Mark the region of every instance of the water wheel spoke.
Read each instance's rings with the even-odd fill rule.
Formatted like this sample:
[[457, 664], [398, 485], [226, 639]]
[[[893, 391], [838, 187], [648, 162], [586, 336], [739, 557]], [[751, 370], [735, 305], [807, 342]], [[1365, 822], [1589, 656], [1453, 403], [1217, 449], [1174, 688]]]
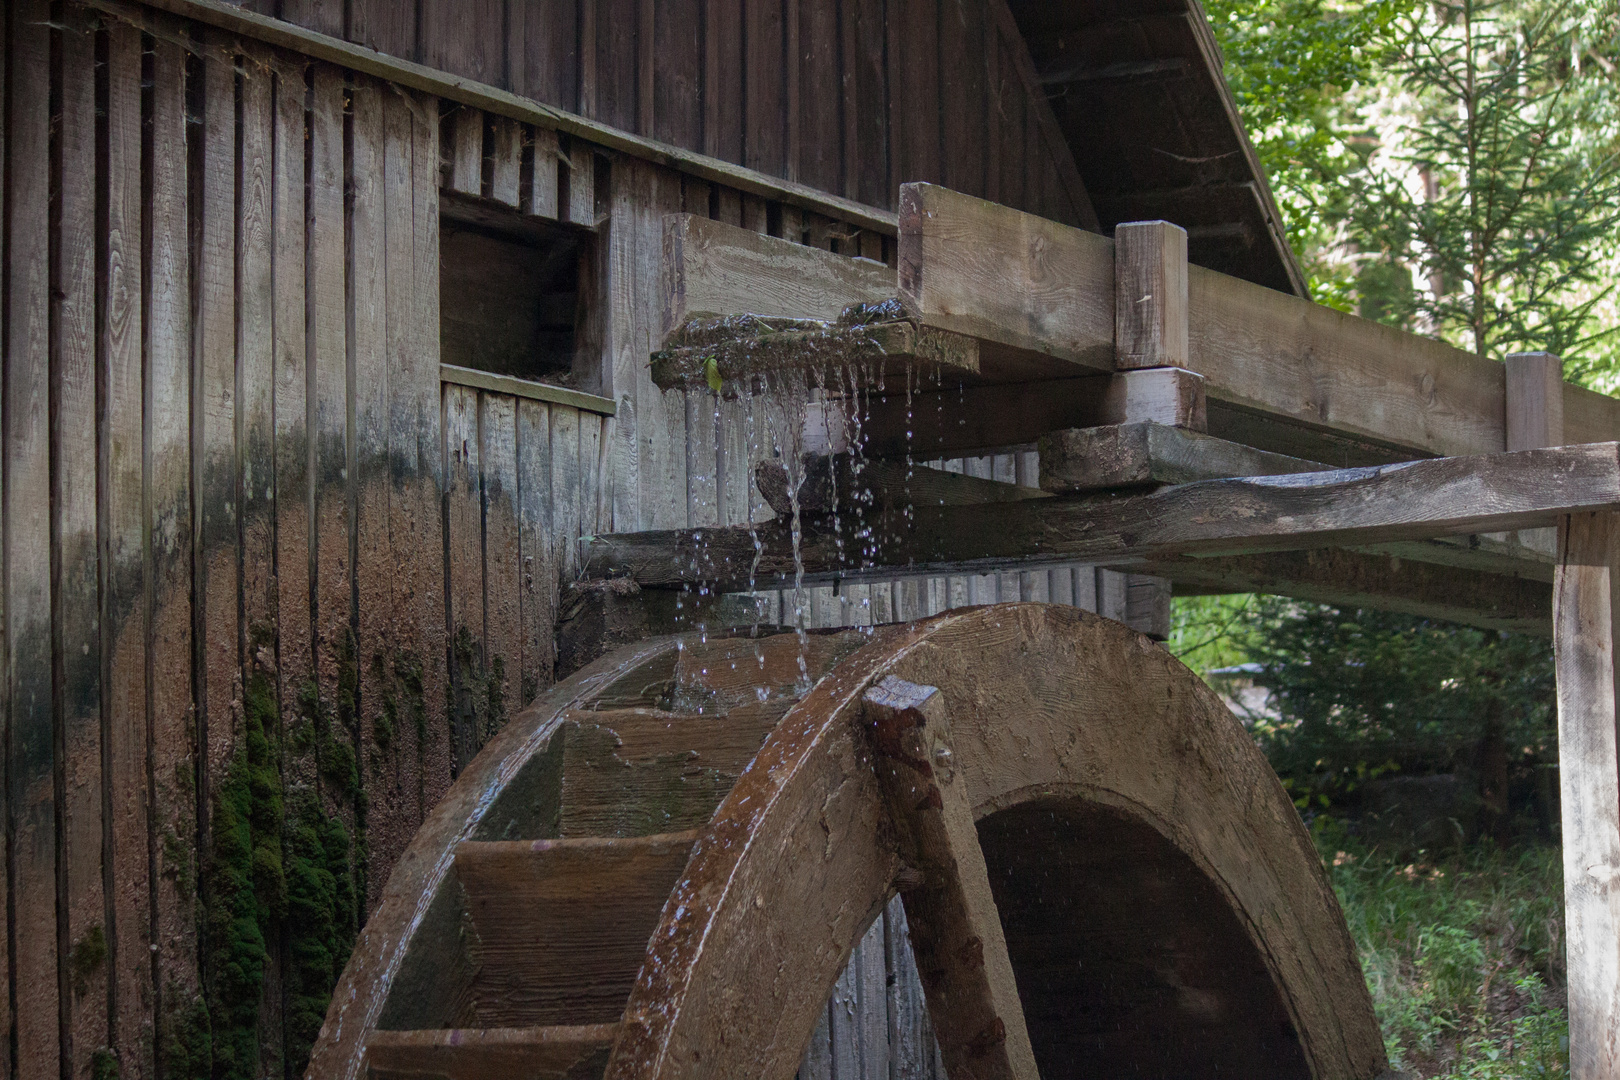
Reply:
[[957, 781], [951, 746], [949, 716], [939, 689], [888, 676], [867, 691], [862, 702], [877, 754], [874, 762], [907, 865], [900, 883], [915, 954], [947, 1075], [987, 1080], [1038, 1080], [1038, 1073], [1011, 962], [964, 783]]

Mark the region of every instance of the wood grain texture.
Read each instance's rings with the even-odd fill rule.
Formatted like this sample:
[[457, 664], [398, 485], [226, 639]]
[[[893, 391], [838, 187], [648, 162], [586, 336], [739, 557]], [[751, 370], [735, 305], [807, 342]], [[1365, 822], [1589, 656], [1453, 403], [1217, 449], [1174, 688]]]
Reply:
[[524, 194], [522, 209], [525, 214], [551, 219], [558, 218], [559, 152], [556, 132], [549, 129], [533, 129], [530, 133], [531, 144], [528, 148], [529, 162], [529, 181]]
[[548, 405], [519, 399], [516, 410], [516, 435], [517, 515], [520, 566], [521, 648], [516, 684], [518, 692], [515, 708], [526, 708], [535, 695], [552, 685], [555, 661], [555, 625], [561, 570], [559, 563], [562, 548], [553, 527], [550, 413]]
[[197, 835], [198, 734], [192, 685], [193, 633], [192, 559], [194, 550], [189, 419], [192, 386], [190, 301], [194, 268], [190, 262], [185, 50], [174, 40], [158, 40], [154, 50], [150, 150], [151, 185], [147, 263], [147, 319], [145, 410], [147, 419], [145, 521], [149, 553], [147, 687], [151, 724], [148, 746], [152, 837], [149, 850], [156, 853], [154, 944], [157, 950], [154, 978], [158, 1009], [158, 1061], [179, 1049], [165, 1044], [174, 1023], [202, 1008], [197, 962], [195, 853], [182, 839]]
[[[319, 60], [388, 80], [406, 88], [587, 139], [603, 147], [711, 181], [833, 215], [891, 237], [896, 225], [886, 178], [875, 184], [876, 197], [856, 201], [738, 165], [740, 151], [718, 156], [661, 143], [592, 119], [591, 110], [583, 105], [554, 106], [483, 83], [376, 52], [219, 0], [157, 0], [150, 6], [169, 11]], [[563, 75], [566, 87], [594, 85], [595, 52], [579, 57], [571, 47], [572, 37], [563, 31], [556, 42], [542, 47], [559, 50], [565, 68], [578, 64], [571, 77]], [[134, 19], [137, 25], [145, 25], [145, 11], [124, 0], [86, 0], [92, 6]], [[575, 5], [543, 0], [547, 8], [565, 21], [571, 20]], [[741, 75], [740, 57], [722, 64], [721, 70]], [[877, 20], [876, 58], [881, 66], [881, 20]], [[579, 26], [580, 38], [595, 40], [595, 28]], [[713, 16], [707, 23], [724, 33], [726, 22]], [[586, 4], [579, 11], [594, 21], [595, 4]], [[551, 24], [531, 16], [524, 24]], [[740, 26], [740, 12], [729, 25]], [[729, 101], [740, 106], [740, 92]]]
[[1046, 357], [1057, 363], [1046, 374], [1068, 370], [1112, 370], [1114, 347], [1114, 273], [1112, 245], [1103, 237], [928, 184], [902, 187], [899, 280], [901, 298], [908, 312], [926, 325], [978, 337], [1034, 358]]
[[[60, 847], [58, 931], [70, 957], [107, 945], [104, 851], [103, 680], [97, 606], [101, 573], [98, 542], [97, 197], [96, 37], [80, 9], [68, 9], [56, 30], [54, 69], [59, 105], [51, 163], [57, 205], [51, 239], [51, 294], [54, 328], [50, 349], [52, 541], [57, 550], [52, 608], [56, 754], [60, 762]], [[64, 1053], [75, 1076], [89, 1073], [97, 1050], [109, 1045], [109, 970], [104, 962], [67, 975]]]
[[[1069, 561], [1114, 563], [1170, 555], [1238, 553], [1382, 542], [1543, 525], [1570, 511], [1607, 509], [1620, 503], [1620, 466], [1613, 443], [1480, 457], [1431, 459], [1395, 466], [1298, 474], [1260, 479], [1213, 480], [1169, 488], [1152, 494], [1111, 500], [1058, 499], [957, 507], [915, 507], [908, 513], [882, 514], [860, 526], [874, 531], [861, 565], [845, 559], [844, 550], [857, 550], [854, 537], [811, 531], [799, 545], [805, 574], [812, 581], [904, 568], [908, 573], [945, 573]], [[790, 539], [784, 529], [732, 529], [656, 532], [596, 538], [590, 545], [587, 570], [597, 576], [628, 571], [644, 585], [666, 586], [692, 580], [737, 587], [740, 567], [757, 564], [757, 581], [786, 580], [796, 572]]]
[[103, 264], [101, 342], [105, 366], [102, 388], [107, 403], [100, 436], [104, 570], [101, 616], [110, 817], [108, 851], [113, 879], [108, 937], [112, 1029], [108, 1038], [124, 1069], [143, 1080], [153, 1075], [153, 980], [147, 772], [148, 704], [145, 657], [148, 615], [145, 603], [147, 567], [143, 557], [143, 368], [145, 244], [142, 225], [141, 34], [135, 27], [115, 23], [107, 30], [107, 254]]
[[53, 712], [50, 423], [51, 419], [49, 281], [51, 43], [49, 4], [32, 0], [15, 6], [8, 14], [10, 50], [5, 209], [8, 227], [7, 321], [4, 327], [6, 365], [0, 389], [4, 426], [0, 463], [3, 468], [4, 635], [6, 748], [10, 967], [11, 984], [28, 992], [12, 994], [12, 1066], [20, 1076], [58, 1073], [64, 1048], [58, 1013], [63, 988], [58, 964], [56, 746]]
[[1114, 228], [1116, 289], [1115, 310], [1115, 363], [1118, 368], [1188, 367], [1187, 231], [1167, 221], [1120, 223]]
[[1198, 433], [1154, 423], [1128, 423], [1054, 432], [1040, 439], [1040, 485], [1045, 491], [1061, 494], [1146, 485], [1177, 484], [1234, 476], [1255, 476], [1310, 472], [1328, 467], [1301, 459], [1270, 453]]
[[939, 688], [911, 683], [891, 675], [874, 683], [863, 695], [863, 719], [873, 733], [877, 770], [892, 819], [901, 833], [901, 855], [923, 883], [903, 894], [913, 944], [924, 961], [920, 969], [934, 1020], [940, 1032], [943, 1063], [948, 1073], [1036, 1080], [1038, 1075], [1015, 976], [974, 825], [974, 813], [964, 783], [957, 783], [949, 715]]
[[596, 1057], [604, 1055], [618, 1032], [615, 1024], [557, 1027], [450, 1029], [415, 1031], [381, 1031], [374, 1033], [367, 1047], [367, 1059], [371, 1068], [386, 1072], [427, 1073], [453, 1080], [571, 1080]]
[[1586, 1080], [1612, 1075], [1620, 1068], [1620, 896], [1614, 884], [1620, 871], [1620, 752], [1616, 735], [1620, 712], [1620, 672], [1616, 669], [1615, 624], [1620, 596], [1620, 522], [1614, 513], [1569, 514], [1559, 522], [1559, 566], [1554, 595], [1554, 641], [1557, 671], [1560, 775], [1568, 969], [1571, 1078]]
[[615, 1023], [637, 973], [662, 904], [686, 863], [695, 834], [688, 832], [629, 838], [601, 838], [496, 842], [464, 842], [455, 848], [455, 872], [468, 897], [469, 913], [479, 940], [480, 973], [474, 991], [481, 1023], [509, 1027], [554, 1023], [585, 1024]]
[[1564, 417], [1565, 397], [1561, 361], [1557, 356], [1547, 353], [1518, 353], [1505, 357], [1505, 450], [1514, 451], [1565, 444]]
[[237, 740], [232, 706], [242, 695], [239, 612], [239, 535], [236, 451], [237, 380], [236, 275], [236, 123], [235, 58], [217, 37], [201, 69], [203, 100], [199, 221], [198, 320], [193, 329], [193, 387], [189, 411], [192, 427], [193, 527], [198, 548], [193, 568], [199, 745], [204, 749], [200, 761], [204, 852], [210, 850], [215, 785], [222, 781]]
[[518, 206], [522, 148], [522, 129], [517, 121], [504, 117], [496, 116], [491, 118], [492, 138], [492, 151], [489, 158], [490, 174], [488, 197], [497, 202], [514, 208]]
[[352, 449], [349, 311], [346, 190], [349, 179], [343, 145], [348, 92], [345, 73], [333, 66], [315, 65], [311, 98], [308, 181], [311, 399], [306, 403], [310, 434], [312, 500], [314, 509], [313, 610], [315, 638], [314, 674], [319, 703], [314, 717], [314, 761], [321, 776], [318, 789], [327, 812], [336, 816], [353, 835], [359, 776], [349, 776], [332, 756], [335, 745], [354, 746], [358, 724], [356, 692], [358, 644], [354, 639]]
[[386, 759], [394, 745], [394, 725], [411, 711], [390, 706], [395, 661], [393, 579], [399, 568], [392, 549], [389, 511], [391, 378], [387, 302], [390, 272], [384, 102], [394, 91], [363, 76], [355, 77], [350, 90], [347, 266], [350, 381], [346, 472], [349, 478], [349, 562], [352, 567], [350, 623], [356, 702], [351, 732], [361, 788], [368, 793], [364, 814], [356, 817], [367, 843], [357, 859], [357, 894], [362, 912], [369, 912], [393, 862], [418, 820], [407, 799], [395, 798], [403, 780]]
[[479, 736], [479, 746], [506, 722], [521, 691], [523, 614], [522, 607], [516, 400], [502, 395], [481, 394], [480, 434], [482, 439], [484, 595], [487, 696], [489, 712]]
[[697, 313], [746, 313], [760, 316], [836, 320], [849, 305], [860, 303], [880, 303], [895, 296], [895, 274], [880, 264], [850, 258], [691, 214], [671, 215], [664, 223], [662, 331], [669, 332]]
[[444, 387], [442, 425], [445, 449], [445, 547], [448, 561], [445, 569], [452, 703], [450, 722], [453, 775], [464, 769], [482, 743], [481, 718], [487, 699], [480, 693], [486, 669], [481, 471], [482, 442], [479, 433], [479, 393], [455, 386]]

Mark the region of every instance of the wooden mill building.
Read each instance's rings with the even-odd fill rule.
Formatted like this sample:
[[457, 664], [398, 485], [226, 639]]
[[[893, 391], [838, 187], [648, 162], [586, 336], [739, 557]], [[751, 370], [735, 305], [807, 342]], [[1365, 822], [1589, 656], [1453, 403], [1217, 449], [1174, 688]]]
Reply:
[[[0, 194], [0, 730], [4, 730], [4, 991], [0, 995], [0, 1074], [10, 1078], [294, 1076], [307, 1059], [356, 936], [411, 836], [480, 747], [557, 678], [558, 621], [586, 567], [579, 537], [735, 525], [772, 517], [753, 470], [771, 451], [746, 400], [654, 384], [649, 358], [689, 312], [830, 318], [907, 280], [901, 184], [925, 182], [1008, 208], [1030, 259], [1067, 259], [1074, 234], [1104, 245], [1107, 339], [1069, 335], [1090, 389], [1047, 427], [1032, 399], [985, 403], [974, 434], [871, 453], [1010, 487], [1037, 487], [1036, 439], [1047, 430], [1153, 420], [1310, 463], [1344, 466], [1563, 443], [1551, 428], [1516, 444], [1504, 368], [1309, 305], [1264, 176], [1237, 119], [1210, 27], [1195, 0], [416, 0], [9, 0], [3, 14], [3, 178]], [[842, 583], [816, 578], [807, 621], [825, 627], [907, 620], [966, 603], [1031, 600], [1077, 605], [1163, 635], [1169, 587], [1270, 590], [1547, 632], [1552, 556], [1510, 536], [1097, 567], [1083, 558]], [[1197, 373], [1154, 398], [1114, 382], [1112, 235], [1119, 224], [1152, 219], [1182, 227], [1194, 313], [1193, 342], [1158, 366]], [[869, 934], [839, 987], [806, 1076], [841, 1054], [873, 1076], [932, 1067], [924, 1036], [887, 1026], [908, 961], [888, 920]], [[1569, 443], [1615, 438], [1620, 409], [1594, 394], [1552, 387]], [[1068, 269], [1027, 292], [1068, 305]], [[1064, 331], [1032, 302], [1022, 316], [1034, 332]], [[791, 620], [791, 587], [767, 600], [769, 618]], [[928, 387], [941, 418], [958, 387]]]

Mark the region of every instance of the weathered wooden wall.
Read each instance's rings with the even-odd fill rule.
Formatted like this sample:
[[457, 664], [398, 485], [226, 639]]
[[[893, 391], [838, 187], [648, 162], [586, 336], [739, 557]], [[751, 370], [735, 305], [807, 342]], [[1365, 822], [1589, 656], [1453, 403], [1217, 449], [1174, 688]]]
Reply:
[[[411, 91], [150, 11], [116, 17], [60, 2], [17, 0], [5, 7], [0, 418], [0, 546], [6, 985], [0, 993], [0, 1076], [89, 1078], [114, 1060], [123, 1078], [290, 1074], [314, 1037], [352, 937], [425, 812], [503, 719], [552, 681], [555, 607], [582, 533], [744, 521], [763, 512], [748, 466], [768, 450], [748, 404], [658, 392], [645, 363], [660, 326], [662, 217], [683, 208], [853, 254], [886, 255], [880, 236], [603, 151], [500, 120], [490, 160], [457, 161], [457, 130], [484, 130], [484, 118]], [[616, 414], [441, 381], [438, 212], [444, 185], [598, 230], [606, 294], [592, 365]], [[817, 626], [911, 618], [962, 602], [1049, 597], [1123, 613], [1122, 578], [1085, 570], [815, 591], [809, 619]], [[868, 182], [863, 147], [892, 145], [883, 136], [802, 128], [767, 157], [738, 125], [732, 147], [745, 159], [835, 186]], [[984, 147], [972, 162], [1003, 162], [1024, 193], [1052, 192], [1053, 167]], [[592, 109], [642, 124], [610, 87], [623, 56], [601, 45]], [[1010, 453], [947, 466], [1030, 483], [1031, 454]], [[905, 168], [882, 156], [861, 196], [879, 200]], [[853, 1029], [832, 1022], [828, 1053], [853, 1053]], [[679, 137], [709, 140], [708, 110]], [[642, 25], [600, 14], [602, 34]], [[805, 80], [832, 78], [821, 61], [800, 66]], [[424, 17], [450, 18], [451, 5], [423, 4]], [[977, 83], [962, 107], [989, 108]]]
[[901, 182], [924, 179], [1079, 226], [1095, 221], [1082, 183], [1004, 0], [441, 0], [246, 0], [242, 6], [324, 33], [516, 93], [620, 128], [891, 210]]

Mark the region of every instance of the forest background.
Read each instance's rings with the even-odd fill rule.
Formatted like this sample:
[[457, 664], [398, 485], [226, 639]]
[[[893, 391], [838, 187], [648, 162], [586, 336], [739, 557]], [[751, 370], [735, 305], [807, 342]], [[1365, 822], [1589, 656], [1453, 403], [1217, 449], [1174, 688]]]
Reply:
[[[1607, 393], [1620, 386], [1620, 0], [1205, 0], [1235, 97], [1268, 175], [1316, 300], [1498, 360], [1513, 352], [1546, 351], [1562, 357], [1566, 377]], [[1177, 598], [1172, 649], [1232, 699], [1312, 828], [1352, 927], [1395, 1067], [1427, 1078], [1567, 1076], [1567, 1023], [1563, 1006], [1562, 884], [1557, 839], [1556, 725], [1550, 641], [1377, 612], [1338, 609], [1261, 596]]]

